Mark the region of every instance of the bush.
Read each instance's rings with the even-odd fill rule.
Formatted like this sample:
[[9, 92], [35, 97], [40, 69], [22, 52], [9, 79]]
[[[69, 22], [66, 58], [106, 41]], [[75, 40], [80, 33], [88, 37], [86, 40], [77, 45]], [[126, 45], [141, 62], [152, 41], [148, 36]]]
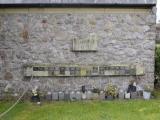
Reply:
[[159, 83], [160, 81], [160, 45], [158, 45], [156, 46], [155, 55], [155, 83]]
[[118, 93], [118, 89], [116, 85], [113, 85], [110, 83], [106, 86], [105, 91], [106, 96], [108, 96], [117, 97]]

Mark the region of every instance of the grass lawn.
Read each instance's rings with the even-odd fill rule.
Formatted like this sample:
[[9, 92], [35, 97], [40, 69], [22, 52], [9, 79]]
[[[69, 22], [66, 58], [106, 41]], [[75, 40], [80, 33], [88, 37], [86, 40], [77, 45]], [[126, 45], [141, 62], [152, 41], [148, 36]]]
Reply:
[[[141, 100], [120, 101], [91, 101], [71, 102], [61, 102], [45, 103], [44, 102], [42, 106], [38, 106], [35, 104], [29, 103], [31, 102], [20, 103], [11, 111], [5, 116], [0, 120], [160, 120], [160, 99], [156, 99], [154, 100], [145, 101]], [[0, 102], [0, 113], [1, 113], [7, 109], [12, 103], [10, 101], [9, 103], [5, 102]]]

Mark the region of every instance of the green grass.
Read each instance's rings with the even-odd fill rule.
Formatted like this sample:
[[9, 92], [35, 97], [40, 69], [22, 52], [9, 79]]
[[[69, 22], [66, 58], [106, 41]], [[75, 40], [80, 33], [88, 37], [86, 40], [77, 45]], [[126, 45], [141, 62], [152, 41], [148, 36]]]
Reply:
[[[160, 120], [160, 100], [158, 99], [154, 99], [156, 100], [151, 100], [147, 101], [141, 100], [120, 101], [92, 101], [72, 102], [61, 102], [45, 103], [44, 102], [42, 106], [38, 106], [35, 104], [29, 103], [31, 102], [20, 103], [11, 111], [5, 116], [0, 120]], [[0, 102], [0, 113], [1, 113], [7, 109], [12, 103], [10, 101], [9, 103], [5, 102]]]

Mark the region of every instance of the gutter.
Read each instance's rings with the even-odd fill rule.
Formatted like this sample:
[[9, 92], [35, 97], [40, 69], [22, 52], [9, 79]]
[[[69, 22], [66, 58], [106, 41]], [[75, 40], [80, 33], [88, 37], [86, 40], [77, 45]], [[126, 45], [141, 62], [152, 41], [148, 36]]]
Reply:
[[112, 3], [109, 4], [108, 2], [107, 4], [103, 3], [19, 3], [15, 4], [15, 3], [13, 4], [0, 4], [0, 8], [36, 8], [34, 7], [39, 8], [46, 8], [44, 7], [53, 8], [89, 8], [87, 7], [92, 8], [106, 8], [104, 7], [111, 8], [116, 8], [114, 7], [123, 8], [130, 8], [134, 7], [147, 8], [151, 8], [157, 5], [155, 3], [151, 4], [128, 4]]

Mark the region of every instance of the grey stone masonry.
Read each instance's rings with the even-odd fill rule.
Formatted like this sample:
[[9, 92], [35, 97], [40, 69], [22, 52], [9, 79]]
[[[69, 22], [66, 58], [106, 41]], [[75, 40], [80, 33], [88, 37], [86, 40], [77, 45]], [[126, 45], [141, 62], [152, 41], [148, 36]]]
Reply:
[[[11, 8], [0, 9], [0, 90], [1, 92], [9, 90], [14, 93], [22, 93], [27, 87], [30, 90], [36, 86], [38, 86], [39, 90], [45, 93], [49, 91], [54, 92], [64, 92], [64, 99], [68, 100], [70, 91], [81, 91], [81, 87], [85, 84], [86, 90], [90, 90], [93, 88], [98, 88], [103, 91], [109, 82], [115, 85], [120, 89], [126, 90], [131, 81], [135, 81], [142, 87], [147, 86], [153, 89], [154, 85], [154, 65], [156, 30], [156, 15], [152, 8], [139, 8], [135, 7], [135, 8], [91, 8], [51, 8], [47, 9], [39, 8], [9, 9]], [[75, 65], [81, 65], [85, 66], [92, 65], [132, 65], [130, 64], [141, 65], [144, 69], [144, 75], [139, 76], [133, 75], [123, 76], [119, 75], [114, 77], [114, 71], [109, 71], [110, 76], [103, 76], [103, 70], [102, 71], [102, 76], [85, 76], [85, 74], [89, 74], [89, 72], [83, 71], [83, 66], [81, 72], [84, 76], [75, 77], [75, 76], [68, 77], [62, 76], [61, 77], [55, 76], [45, 76], [47, 70], [38, 69], [40, 70], [38, 74], [42, 74], [46, 77], [34, 76], [30, 82], [30, 77], [24, 77], [24, 64], [44, 64], [46, 63], [51, 64], [60, 64], [64, 67], [66, 64]], [[95, 34], [97, 41], [96, 51], [73, 51], [72, 47], [72, 42], [74, 39], [78, 40], [87, 41], [89, 36]], [[142, 3], [153, 4], [154, 0], [140, 0]], [[62, 69], [59, 71], [53, 68], [54, 70], [64, 74], [69, 74]], [[128, 3], [132, 3], [139, 0], [128, 0]], [[48, 94], [47, 99], [52, 99], [50, 94]], [[75, 70], [71, 70], [73, 75]], [[55, 72], [49, 74], [59, 74]], [[11, 1], [15, 3], [19, 1]], [[83, 41], [79, 43], [83, 45]], [[140, 68], [137, 72], [141, 72]]]

